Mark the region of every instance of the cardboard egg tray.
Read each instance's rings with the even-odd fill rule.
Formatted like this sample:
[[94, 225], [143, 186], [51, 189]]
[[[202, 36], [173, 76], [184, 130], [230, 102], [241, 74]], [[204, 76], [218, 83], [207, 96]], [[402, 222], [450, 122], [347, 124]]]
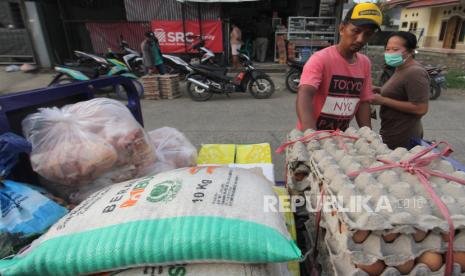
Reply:
[[162, 99], [173, 99], [177, 98], [181, 96], [181, 94], [179, 86], [179, 79], [178, 75], [160, 75], [158, 78], [159, 82], [159, 86], [160, 94]]
[[[437, 233], [430, 233], [420, 242], [415, 242], [411, 234], [401, 234], [391, 242], [385, 242], [382, 236], [388, 233], [383, 231], [372, 231], [364, 241], [360, 243], [355, 243], [352, 238], [355, 231], [351, 231], [341, 221], [337, 213], [334, 209], [327, 212], [322, 212], [322, 220], [320, 224], [320, 238], [318, 242], [318, 246], [319, 254], [317, 260], [320, 264], [322, 269], [322, 275], [336, 275], [340, 276], [353, 275], [369, 275], [354, 264], [371, 265], [377, 262], [382, 262], [385, 268], [380, 275], [431, 275], [435, 276], [444, 275], [445, 267], [444, 263], [439, 270], [433, 272], [424, 264], [415, 262], [412, 270], [407, 274], [401, 274], [395, 266], [401, 266], [415, 259], [426, 251], [432, 251], [440, 253], [444, 253], [447, 248], [447, 244], [443, 239], [441, 235]], [[316, 209], [320, 193], [321, 181], [312, 181], [311, 188], [306, 194], [307, 198], [310, 199], [310, 207]], [[454, 251], [465, 251], [465, 232], [462, 231], [457, 234], [454, 241]], [[309, 220], [306, 224], [308, 235], [315, 238], [316, 228], [315, 213], [309, 213]], [[459, 275], [464, 276], [465, 273], [460, 273], [461, 267], [455, 263], [453, 275]], [[313, 248], [315, 241], [310, 237], [309, 248]]]
[[160, 95], [158, 78], [154, 75], [148, 75], [141, 77], [139, 80], [142, 84], [144, 88], [144, 99], [153, 100], [158, 100], [160, 99]]
[[[299, 182], [307, 185], [306, 189], [310, 188], [312, 181], [320, 181], [329, 196], [338, 199], [339, 209], [349, 208], [353, 198], [365, 197], [370, 196], [369, 201], [365, 203], [369, 210], [363, 208], [339, 213], [340, 218], [352, 230], [369, 230], [390, 231], [396, 233], [413, 233], [417, 230], [449, 232], [448, 224], [431, 198], [415, 176], [404, 171], [400, 167], [373, 173], [363, 173], [354, 178], [347, 177], [346, 173], [358, 171], [364, 168], [379, 166], [383, 164], [375, 159], [382, 158], [397, 162], [407, 159], [423, 149], [417, 146], [410, 151], [401, 148], [391, 151], [382, 143], [380, 137], [370, 130], [362, 128], [358, 132], [350, 128], [346, 131], [349, 135], [361, 137], [356, 141], [344, 140], [346, 150], [339, 149], [335, 137], [318, 141], [313, 140], [305, 146], [303, 143], [298, 142], [288, 148], [288, 172], [291, 177], [296, 172], [292, 161], [297, 160], [310, 169], [309, 175]], [[433, 188], [449, 209], [456, 229], [465, 229], [465, 186], [454, 182], [450, 182], [438, 177], [431, 177], [429, 180]], [[442, 160], [435, 160], [428, 166], [434, 170], [438, 170], [450, 175], [465, 179], [465, 173], [456, 171], [449, 162]], [[309, 161], [304, 161], [306, 155], [301, 153], [303, 145], [308, 149]], [[291, 189], [299, 183], [290, 178], [289, 185]], [[291, 136], [297, 137], [295, 130]]]
[[[327, 246], [329, 253], [329, 261], [330, 261], [334, 271], [334, 275], [339, 276], [365, 276], [370, 275], [364, 271], [356, 266], [352, 260], [350, 254], [342, 251], [336, 251], [333, 244], [336, 243], [331, 235], [327, 233], [325, 237], [325, 242]], [[398, 276], [402, 275], [417, 276], [443, 276], [445, 272], [445, 265], [443, 264], [439, 270], [433, 272], [428, 266], [422, 263], [415, 263], [413, 269], [407, 274], [402, 274], [396, 267], [390, 266], [386, 266], [379, 275], [382, 276]], [[454, 267], [452, 275], [455, 276], [464, 276], [465, 273], [461, 273], [461, 269], [458, 264], [454, 264]]]
[[[309, 164], [310, 158], [309, 152], [305, 144], [301, 142], [298, 142], [293, 145], [287, 148], [286, 149], [287, 173], [288, 185], [290, 189], [292, 194], [301, 194], [310, 187], [310, 183], [307, 178], [301, 178], [295, 176], [304, 175], [310, 175], [310, 168]], [[287, 137], [289, 141], [295, 140], [303, 136], [302, 131], [294, 130], [289, 133]]]
[[[411, 261], [427, 251], [443, 253], [447, 250], [447, 241], [444, 237], [449, 230], [448, 225], [424, 188], [419, 182], [417, 177], [398, 168], [368, 174], [364, 173], [355, 178], [348, 178], [344, 174], [365, 168], [383, 165], [377, 158], [385, 159], [397, 162], [406, 160], [424, 148], [416, 147], [409, 151], [402, 149], [390, 150], [382, 142], [380, 137], [371, 131], [363, 128], [358, 131], [349, 128], [345, 134], [361, 137], [357, 140], [343, 139], [346, 149], [341, 150], [336, 139], [332, 138], [306, 143], [297, 142], [286, 149], [288, 165], [288, 182], [291, 189], [300, 188], [310, 199], [311, 207], [316, 208], [321, 188], [325, 188], [325, 196], [344, 197], [371, 195], [377, 200], [382, 195], [391, 203], [392, 211], [383, 210], [376, 212], [366, 212], [362, 210], [355, 212], [341, 212], [334, 203], [331, 212], [323, 212], [322, 227], [326, 228], [325, 242], [328, 248], [330, 265], [326, 264], [323, 257], [322, 267], [333, 267], [334, 275], [368, 275], [363, 271], [355, 267], [355, 263], [368, 265], [382, 261], [387, 267], [380, 275], [402, 275], [395, 267]], [[433, 188], [449, 209], [456, 231], [454, 242], [454, 251], [465, 251], [465, 189], [463, 185], [432, 176], [429, 180]], [[428, 167], [463, 179], [465, 174], [455, 171], [449, 162], [440, 159], [432, 162]], [[444, 275], [444, 265], [440, 270], [433, 272], [424, 264], [418, 263], [408, 275]], [[354, 243], [352, 236], [357, 230], [370, 230], [370, 235], [361, 243]], [[294, 140], [312, 132], [303, 133], [294, 129], [288, 136], [288, 140]], [[303, 179], [295, 180], [295, 176], [303, 166], [308, 167], [308, 175]], [[420, 230], [428, 232], [427, 237], [417, 242], [412, 236]], [[394, 241], [388, 242], [382, 238], [391, 235], [395, 235]], [[454, 275], [460, 275], [460, 266], [455, 264]], [[376, 200], [370, 200], [367, 204], [373, 209]], [[338, 204], [339, 208], [346, 207], [343, 202]], [[425, 206], [410, 205], [419, 202]]]

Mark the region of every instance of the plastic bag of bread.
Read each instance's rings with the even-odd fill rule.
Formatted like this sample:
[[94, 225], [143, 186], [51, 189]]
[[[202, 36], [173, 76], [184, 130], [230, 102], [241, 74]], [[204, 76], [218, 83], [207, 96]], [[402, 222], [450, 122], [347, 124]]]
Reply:
[[61, 108], [41, 108], [38, 113], [27, 116], [22, 123], [24, 136], [32, 145], [31, 162], [33, 170], [48, 180], [58, 184], [80, 188], [104, 176], [104, 182], [108, 184], [115, 183], [145, 175], [151, 170], [156, 158], [154, 152], [153, 147], [148, 136], [126, 107], [120, 102], [105, 98], [98, 98], [87, 101], [65, 106]]
[[179, 168], [195, 166], [197, 162], [197, 151], [190, 141], [186, 138], [184, 134], [174, 128], [164, 127], [148, 132], [155, 149], [155, 154], [157, 158], [157, 162], [155, 165], [155, 172], [157, 173]]
[[[135, 168], [138, 172], [145, 169], [155, 161], [154, 149], [147, 134], [125, 106], [118, 101], [106, 98], [99, 98], [84, 102], [81, 102], [65, 107], [66, 111], [76, 115], [78, 120], [89, 122], [93, 124], [85, 124], [84, 128], [88, 131], [97, 135], [113, 146], [117, 154], [117, 159], [116, 166], [125, 165], [130, 165]], [[134, 176], [138, 176], [137, 172]]]

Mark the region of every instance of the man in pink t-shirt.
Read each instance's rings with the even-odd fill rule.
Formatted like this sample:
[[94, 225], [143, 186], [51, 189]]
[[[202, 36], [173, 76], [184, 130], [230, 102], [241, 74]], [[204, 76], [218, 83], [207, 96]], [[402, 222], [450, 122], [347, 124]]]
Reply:
[[371, 127], [370, 108], [369, 102], [372, 98], [371, 63], [368, 57], [358, 52], [381, 25], [382, 15], [378, 7], [372, 3], [359, 3], [349, 10], [344, 20], [339, 27], [340, 41], [337, 45], [326, 48], [313, 54], [304, 67], [299, 86], [296, 107], [299, 120], [296, 128], [303, 130], [310, 129], [327, 130], [346, 129], [355, 115], [357, 122], [360, 127], [366, 126]]

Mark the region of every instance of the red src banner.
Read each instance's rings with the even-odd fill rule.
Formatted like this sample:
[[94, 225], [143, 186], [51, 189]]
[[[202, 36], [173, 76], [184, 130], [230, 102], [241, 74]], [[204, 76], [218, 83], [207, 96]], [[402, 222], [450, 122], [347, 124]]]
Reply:
[[[155, 20], [151, 22], [152, 26], [152, 30], [159, 41], [160, 47], [163, 53], [186, 53], [185, 41], [186, 43], [188, 52], [196, 52], [192, 50], [192, 45], [199, 41], [198, 38], [193, 38], [189, 36], [200, 36], [200, 27], [198, 21], [185, 21], [185, 34], [183, 31], [183, 22], [179, 20], [177, 21], [161, 21]], [[217, 20], [209, 21], [201, 21], [202, 29], [202, 35], [205, 41], [205, 47], [216, 53], [224, 52], [222, 44], [223, 40], [222, 35], [222, 26], [221, 21]]]

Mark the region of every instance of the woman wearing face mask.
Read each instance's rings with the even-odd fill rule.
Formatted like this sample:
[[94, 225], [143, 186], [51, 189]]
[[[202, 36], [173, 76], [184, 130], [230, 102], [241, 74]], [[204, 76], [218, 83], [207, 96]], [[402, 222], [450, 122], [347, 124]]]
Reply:
[[422, 65], [414, 60], [414, 53], [417, 46], [417, 39], [412, 33], [406, 32], [395, 32], [389, 38], [386, 46], [384, 55], [386, 64], [397, 68], [392, 76], [381, 88], [374, 88], [374, 98], [370, 104], [380, 105], [381, 130], [380, 131], [383, 141], [389, 148], [394, 149], [398, 147], [408, 147], [410, 144], [410, 139], [414, 137], [419, 138], [423, 138], [423, 128], [421, 122], [421, 118], [428, 112], [428, 106], [430, 83], [429, 77], [427, 72]]

